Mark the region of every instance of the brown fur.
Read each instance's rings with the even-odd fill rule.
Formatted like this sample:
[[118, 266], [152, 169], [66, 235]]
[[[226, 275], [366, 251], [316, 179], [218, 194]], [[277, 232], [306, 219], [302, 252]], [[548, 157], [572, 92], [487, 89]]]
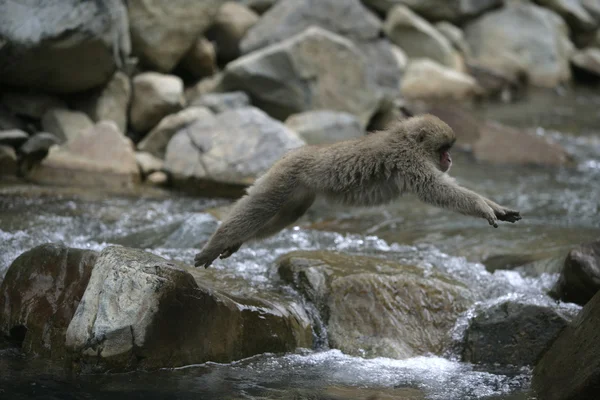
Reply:
[[406, 192], [414, 193], [424, 202], [464, 214], [486, 219], [492, 225], [497, 227], [497, 220], [515, 222], [521, 218], [519, 212], [507, 209], [469, 190], [459, 186], [443, 171], [440, 165], [440, 152], [450, 149], [456, 140], [455, 132], [445, 123], [433, 115], [423, 115], [398, 122], [386, 130], [370, 134], [361, 138], [324, 145], [302, 147], [289, 152], [248, 189], [248, 193], [236, 203], [227, 219], [222, 223], [201, 252], [195, 257], [195, 265], [208, 267], [217, 257], [225, 258], [236, 252], [243, 243], [253, 239], [263, 238], [275, 234], [301, 217], [319, 195], [346, 205], [370, 206], [388, 203]]

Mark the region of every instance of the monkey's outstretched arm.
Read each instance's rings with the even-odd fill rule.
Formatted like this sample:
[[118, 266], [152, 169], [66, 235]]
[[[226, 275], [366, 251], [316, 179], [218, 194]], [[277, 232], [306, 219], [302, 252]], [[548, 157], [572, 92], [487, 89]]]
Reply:
[[522, 219], [519, 211], [513, 210], [502, 206], [484, 197], [484, 199], [489, 206], [493, 209], [496, 216], [500, 221], [504, 221], [513, 223]]

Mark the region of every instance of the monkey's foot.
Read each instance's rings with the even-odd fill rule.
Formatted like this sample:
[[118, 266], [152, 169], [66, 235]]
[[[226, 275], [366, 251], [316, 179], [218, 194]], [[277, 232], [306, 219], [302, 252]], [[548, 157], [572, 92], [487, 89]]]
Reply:
[[203, 267], [208, 268], [219, 255], [220, 254], [210, 254], [205, 251], [199, 253], [195, 256], [194, 265], [196, 267], [205, 266]]
[[219, 258], [222, 259], [228, 258], [229, 257], [233, 254], [238, 251], [241, 246], [241, 244], [237, 245], [231, 246], [225, 249], [221, 254]]

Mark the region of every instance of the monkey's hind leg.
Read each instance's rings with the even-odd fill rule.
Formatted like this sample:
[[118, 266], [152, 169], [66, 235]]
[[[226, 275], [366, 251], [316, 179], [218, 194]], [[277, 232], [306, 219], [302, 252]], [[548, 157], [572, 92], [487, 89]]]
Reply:
[[277, 213], [274, 217], [271, 218], [267, 224], [258, 231], [254, 238], [257, 239], [268, 237], [274, 235], [298, 220], [299, 218], [303, 216], [313, 203], [316, 196], [311, 193], [305, 194], [301, 193], [288, 199], [281, 209]]

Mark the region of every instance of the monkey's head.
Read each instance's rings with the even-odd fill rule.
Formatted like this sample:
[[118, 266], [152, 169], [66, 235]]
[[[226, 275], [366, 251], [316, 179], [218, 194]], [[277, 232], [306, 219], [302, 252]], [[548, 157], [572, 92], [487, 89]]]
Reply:
[[450, 151], [456, 140], [456, 135], [450, 126], [438, 118], [429, 114], [408, 119], [409, 127], [408, 132], [411, 137], [416, 143], [416, 147], [421, 150], [423, 155], [431, 160], [434, 165], [442, 172], [448, 172], [452, 165], [452, 160], [450, 155]]

